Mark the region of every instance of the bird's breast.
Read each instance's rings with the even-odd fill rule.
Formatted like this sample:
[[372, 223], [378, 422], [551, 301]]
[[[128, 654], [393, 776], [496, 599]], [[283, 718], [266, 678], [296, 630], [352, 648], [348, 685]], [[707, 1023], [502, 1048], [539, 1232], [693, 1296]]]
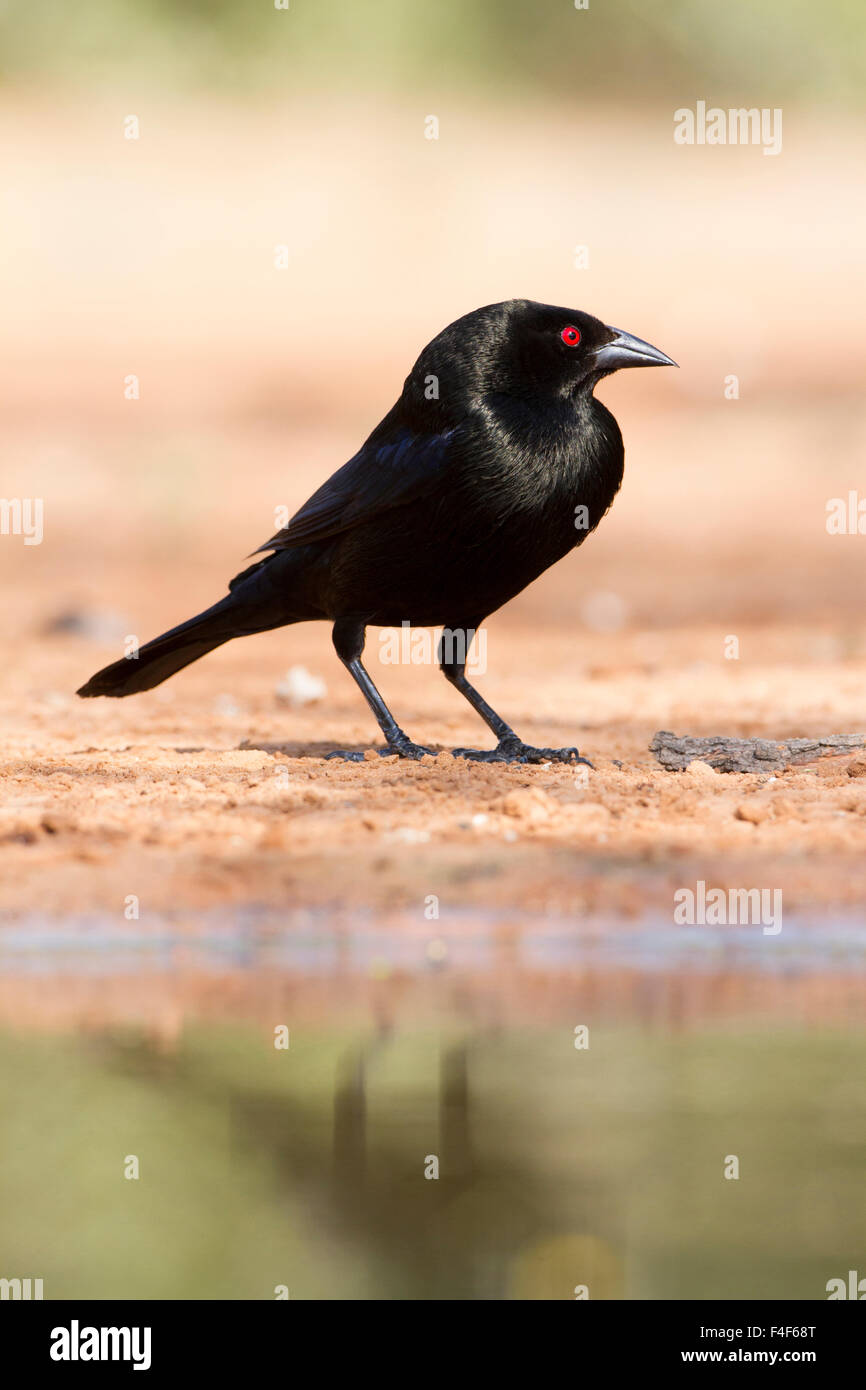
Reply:
[[335, 614], [346, 611], [364, 614], [369, 622], [389, 626], [405, 623], [426, 626], [480, 619], [502, 606], [587, 537], [608, 510], [621, 483], [623, 466], [622, 442], [612, 416], [612, 428], [548, 428], [489, 432], [466, 450], [462, 467], [450, 478], [450, 485], [393, 510], [387, 526], [372, 521], [339, 538], [330, 554], [330, 604]]

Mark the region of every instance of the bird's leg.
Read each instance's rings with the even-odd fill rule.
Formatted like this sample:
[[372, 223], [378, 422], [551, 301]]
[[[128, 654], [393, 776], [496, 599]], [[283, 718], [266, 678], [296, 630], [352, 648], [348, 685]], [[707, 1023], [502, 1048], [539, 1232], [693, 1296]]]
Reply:
[[[474, 635], [474, 628], [462, 629], [446, 629], [439, 647], [439, 661], [441, 670], [449, 681], [468, 701], [497, 737], [497, 748], [485, 751], [463, 748], [453, 749], [454, 755], [477, 761], [535, 763], [553, 761], [593, 766], [573, 747], [556, 749], [535, 747], [524, 744], [513, 730], [492, 708], [465, 677], [466, 657]], [[453, 650], [455, 634], [464, 639], [458, 657]], [[446, 634], [450, 639], [451, 652], [447, 653]]]
[[[413, 743], [395, 721], [381, 695], [363, 665], [361, 659], [365, 641], [365, 626], [353, 620], [341, 619], [335, 623], [332, 634], [335, 650], [359, 687], [375, 717], [388, 744], [385, 748], [377, 750], [383, 757], [397, 754], [402, 757], [417, 759], [432, 751]], [[334, 750], [327, 758], [341, 758], [354, 761], [364, 761], [364, 754], [358, 751]]]

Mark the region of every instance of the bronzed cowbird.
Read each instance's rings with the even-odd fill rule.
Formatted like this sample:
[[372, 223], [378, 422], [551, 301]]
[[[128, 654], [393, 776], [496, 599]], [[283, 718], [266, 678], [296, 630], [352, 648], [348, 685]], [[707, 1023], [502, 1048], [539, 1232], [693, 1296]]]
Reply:
[[585, 313], [525, 300], [513, 300], [476, 309], [448, 326], [420, 353], [398, 400], [354, 457], [337, 470], [258, 552], [270, 552], [231, 581], [227, 597], [94, 675], [77, 694], [119, 697], [147, 690], [232, 638], [309, 620], [329, 620], [336, 652], [355, 679], [381, 728], [388, 752], [415, 759], [430, 751], [412, 742], [392, 717], [361, 661], [367, 625], [443, 627], [439, 662], [447, 679], [464, 695], [498, 739], [494, 750], [454, 749], [463, 756], [492, 761], [580, 761], [576, 748], [534, 748], [524, 744], [465, 678], [467, 650], [480, 623], [583, 541], [602, 519], [622, 484], [624, 445], [615, 418], [592, 394], [599, 380], [620, 368], [674, 364], [664, 352]]

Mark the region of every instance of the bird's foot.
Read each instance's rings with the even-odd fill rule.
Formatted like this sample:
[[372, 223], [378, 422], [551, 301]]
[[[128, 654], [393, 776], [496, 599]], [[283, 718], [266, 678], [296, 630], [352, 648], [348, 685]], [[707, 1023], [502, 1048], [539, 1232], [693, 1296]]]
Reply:
[[539, 748], [524, 744], [516, 735], [509, 735], [499, 740], [496, 748], [491, 750], [479, 750], [464, 748], [452, 749], [454, 756], [476, 761], [533, 764], [557, 762], [573, 765], [581, 764], [593, 768], [592, 762], [581, 756], [576, 747], [554, 749], [550, 748]]
[[[401, 739], [396, 739], [384, 746], [378, 747], [372, 750], [381, 757], [389, 757], [396, 756], [412, 760], [418, 760], [428, 754], [435, 757], [433, 750], [414, 743], [405, 736]], [[326, 760], [338, 759], [356, 762], [363, 762], [367, 760], [365, 750], [335, 750], [325, 755]]]

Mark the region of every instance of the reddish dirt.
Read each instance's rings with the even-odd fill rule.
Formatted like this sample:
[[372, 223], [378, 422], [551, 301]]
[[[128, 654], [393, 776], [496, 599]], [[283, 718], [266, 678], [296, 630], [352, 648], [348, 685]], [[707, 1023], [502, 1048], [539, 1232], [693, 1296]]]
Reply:
[[[757, 480], [748, 461], [715, 468], [741, 424], [734, 414], [643, 413], [632, 404], [623, 427], [635, 438], [622, 494], [596, 536], [488, 623], [487, 668], [477, 684], [527, 741], [547, 746], [576, 742], [596, 767], [472, 765], [449, 755], [449, 747], [492, 742], [484, 727], [432, 666], [380, 665], [378, 633], [368, 634], [369, 666], [411, 736], [444, 751], [417, 764], [374, 758], [359, 765], [323, 760], [331, 747], [371, 747], [377, 734], [360, 697], [332, 653], [326, 625], [306, 625], [229, 645], [154, 692], [123, 701], [77, 701], [73, 689], [96, 668], [117, 655], [127, 631], [144, 639], [212, 601], [268, 527], [275, 504], [296, 505], [345, 453], [347, 440], [295, 431], [203, 439], [152, 438], [124, 466], [130, 501], [118, 510], [120, 439], [79, 442], [59, 461], [51, 454], [39, 464], [49, 504], [42, 547], [5, 536], [0, 555], [9, 603], [3, 615], [5, 650], [12, 655], [1, 678], [3, 904], [14, 911], [112, 911], [132, 893], [153, 912], [232, 901], [416, 906], [430, 892], [466, 904], [634, 914], [670, 905], [673, 887], [695, 881], [784, 888], [786, 911], [858, 901], [866, 884], [866, 780], [859, 757], [832, 759], [774, 777], [721, 775], [702, 765], [680, 775], [662, 770], [647, 750], [655, 729], [780, 738], [866, 728], [866, 637], [858, 610], [859, 538], [826, 536], [822, 500], [834, 481], [801, 476], [797, 493], [778, 493], [776, 465]], [[280, 700], [276, 687], [289, 666], [302, 666], [327, 683], [325, 699], [296, 709]], [[67, 611], [113, 615], [110, 641], [48, 630]], [[797, 470], [797, 420], [759, 421]], [[168, 458], [194, 450], [197, 485], [178, 483]], [[731, 635], [739, 640], [739, 659], [724, 656]]]

